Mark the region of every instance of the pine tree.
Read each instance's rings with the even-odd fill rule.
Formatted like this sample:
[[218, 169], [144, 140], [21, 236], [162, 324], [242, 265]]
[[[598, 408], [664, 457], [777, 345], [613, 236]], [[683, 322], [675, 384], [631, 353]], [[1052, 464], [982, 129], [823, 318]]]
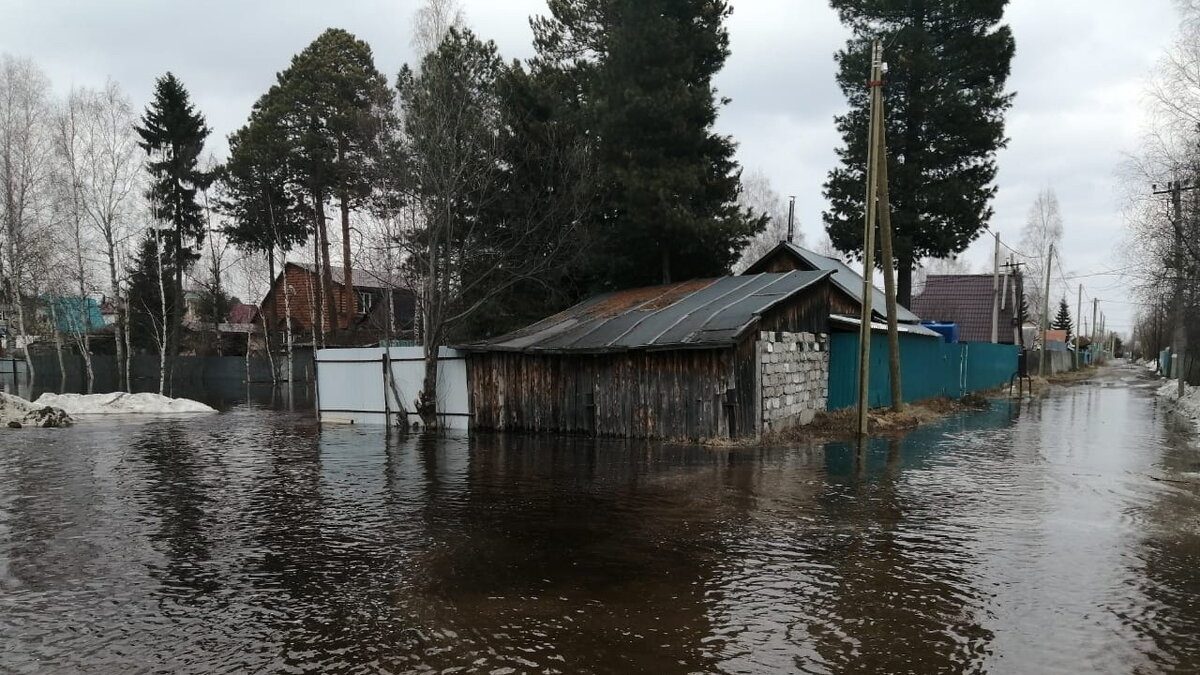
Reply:
[[[262, 130], [246, 129], [240, 143], [267, 144], [250, 150], [286, 169], [293, 204], [306, 203], [320, 252], [325, 279], [327, 320], [331, 328], [340, 325], [335, 319], [325, 208], [328, 203], [337, 199], [341, 218], [343, 271], [347, 286], [352, 284], [350, 237], [350, 212], [361, 205], [372, 195], [372, 186], [385, 144], [381, 136], [396, 125], [392, 114], [393, 97], [385, 76], [376, 69], [370, 45], [344, 30], [330, 28], [293, 58], [288, 68], [277, 75], [277, 83], [256, 102], [249, 127], [260, 124], [268, 128]], [[354, 294], [349, 294], [342, 326], [352, 327]]]
[[1070, 314], [1068, 304], [1064, 297], [1060, 301], [1057, 313], [1051, 324], [1051, 329], [1056, 330], [1066, 330], [1068, 343], [1072, 338], [1073, 334], [1073, 323]]
[[842, 138], [839, 166], [831, 171], [823, 191], [831, 206], [823, 215], [831, 241], [841, 252], [862, 253], [868, 111], [868, 89], [865, 82], [870, 72], [870, 40], [883, 38], [888, 66], [884, 92], [888, 146], [890, 193], [899, 303], [910, 302], [914, 262], [928, 256], [945, 257], [959, 253], [973, 241], [990, 218], [996, 170], [995, 153], [1006, 144], [1003, 117], [1013, 98], [1004, 90], [1015, 48], [1011, 30], [1000, 23], [1007, 0], [980, 0], [973, 2], [934, 2], [930, 0], [830, 0], [843, 22], [854, 36], [836, 56], [839, 83], [851, 110], [835, 119]]
[[732, 139], [712, 131], [719, 107], [728, 101], [717, 97], [712, 81], [729, 55], [729, 39], [724, 23], [731, 10], [723, 0], [549, 0], [550, 16], [533, 20], [536, 50], [534, 73], [550, 86], [561, 87], [563, 104], [557, 114], [578, 124], [578, 135], [593, 141], [597, 167], [598, 194], [588, 218], [593, 253], [588, 265], [593, 285], [602, 288], [624, 287], [726, 273], [749, 238], [765, 226], [765, 215], [744, 213], [737, 205], [740, 177]]
[[[182, 297], [183, 271], [194, 262], [198, 255], [195, 248], [203, 241], [206, 225], [203, 209], [197, 201], [197, 193], [209, 186], [212, 177], [200, 168], [199, 159], [210, 131], [202, 114], [196, 111], [184, 86], [171, 72], [156, 80], [154, 98], [135, 130], [141, 138], [139, 144], [149, 157], [147, 168], [152, 177], [147, 196], [155, 219], [168, 225], [169, 232], [163, 232], [172, 253], [172, 298]], [[172, 306], [166, 351], [171, 357], [179, 354], [183, 307], [182, 303], [174, 302]]]

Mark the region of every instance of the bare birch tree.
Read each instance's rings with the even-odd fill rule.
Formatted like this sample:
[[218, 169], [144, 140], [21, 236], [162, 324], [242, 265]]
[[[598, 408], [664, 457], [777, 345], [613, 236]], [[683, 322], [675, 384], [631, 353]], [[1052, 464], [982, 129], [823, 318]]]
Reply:
[[[46, 201], [44, 197], [45, 183], [50, 169], [52, 154], [47, 127], [49, 82], [42, 72], [32, 61], [7, 55], [0, 56], [0, 206], [2, 210], [4, 246], [0, 258], [0, 271], [5, 299], [16, 315], [19, 335], [26, 336], [28, 318], [25, 314], [25, 296], [36, 297], [33, 275], [37, 272], [31, 265], [27, 253], [39, 239], [46, 236]], [[36, 375], [32, 360], [26, 359], [31, 381]], [[13, 347], [12, 330], [8, 330], [8, 345]]]
[[1045, 188], [1039, 192], [1028, 213], [1026, 222], [1022, 230], [1019, 248], [1028, 258], [1024, 260], [1026, 267], [1024, 271], [1025, 293], [1030, 313], [1029, 319], [1037, 323], [1042, 315], [1045, 301], [1044, 282], [1048, 262], [1047, 257], [1049, 248], [1052, 243], [1059, 248], [1063, 235], [1063, 221], [1055, 192], [1050, 188]]
[[66, 134], [60, 134], [60, 151], [67, 155], [78, 220], [101, 254], [107, 273], [107, 294], [117, 311], [115, 343], [119, 390], [129, 387], [128, 361], [126, 357], [127, 299], [121, 288], [128, 273], [122, 261], [129, 259], [125, 250], [136, 235], [133, 216], [140, 206], [140, 160], [134, 126], [136, 121], [131, 102], [115, 82], [109, 80], [101, 90], [78, 88], [71, 91], [63, 111], [69, 116], [73, 130], [68, 144]]
[[[789, 202], [775, 190], [766, 174], [760, 171], [754, 171], [743, 176], [738, 201], [741, 207], [757, 214], [767, 213], [769, 219], [764, 230], [753, 237], [742, 250], [741, 257], [734, 267], [735, 274], [741, 272], [787, 238], [789, 214]], [[793, 242], [801, 246], [806, 242], [797, 220], [795, 227]]]

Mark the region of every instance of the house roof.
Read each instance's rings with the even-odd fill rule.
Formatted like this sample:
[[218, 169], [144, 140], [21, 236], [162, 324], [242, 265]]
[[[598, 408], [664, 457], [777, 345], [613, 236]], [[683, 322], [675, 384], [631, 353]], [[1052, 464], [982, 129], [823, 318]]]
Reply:
[[[390, 285], [393, 289], [405, 287], [401, 279], [396, 276], [390, 276], [384, 273], [358, 268], [351, 268], [353, 286], [357, 288], [372, 289], [386, 289]], [[332, 281], [336, 284], [345, 286], [345, 278], [344, 269], [340, 266], [332, 266], [331, 271]], [[314, 264], [289, 262], [288, 265], [294, 265], [315, 274], [317, 269]]]
[[831, 272], [792, 272], [696, 280], [660, 286], [619, 291], [594, 297], [535, 324], [500, 337], [462, 347], [473, 351], [566, 352], [597, 353], [638, 349], [711, 348], [731, 345], [770, 308], [827, 279]]
[[[957, 324], [960, 341], [972, 341], [985, 342], [991, 340], [991, 333], [993, 298], [993, 274], [960, 274], [956, 275], [928, 275], [923, 292], [912, 300], [913, 309], [926, 319]], [[1003, 342], [1011, 342], [1013, 310], [1012, 304], [1008, 302], [1006, 307], [999, 312], [999, 339]]]
[[227, 317], [229, 323], [242, 324], [247, 324], [252, 323], [256, 320], [258, 313], [258, 306], [241, 303], [236, 303], [230, 307]]
[[[813, 270], [833, 271], [832, 279], [833, 285], [851, 297], [861, 306], [863, 297], [862, 289], [864, 281], [862, 276], [840, 260], [822, 255], [785, 240], [750, 266], [744, 274], [758, 273], [765, 266], [767, 260], [782, 253], [790, 256], [803, 267]], [[877, 318], [886, 319], [886, 295], [879, 289], [873, 286], [872, 301], [872, 314]], [[921, 319], [917, 314], [897, 303], [897, 321], [901, 323], [919, 323]]]

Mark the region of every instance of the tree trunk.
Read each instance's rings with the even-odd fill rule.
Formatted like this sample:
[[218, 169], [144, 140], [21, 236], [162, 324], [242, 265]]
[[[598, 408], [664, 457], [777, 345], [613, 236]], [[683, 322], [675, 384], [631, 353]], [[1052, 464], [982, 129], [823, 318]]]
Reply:
[[13, 287], [13, 294], [16, 299], [15, 304], [17, 314], [19, 335], [26, 340], [22, 348], [22, 351], [25, 357], [26, 367], [28, 374], [28, 384], [31, 390], [36, 378], [36, 373], [34, 363], [29, 348], [29, 337], [26, 332], [26, 326], [23, 308], [23, 304], [20, 298], [20, 294], [14, 282]]
[[129, 297], [127, 292], [124, 298], [119, 298], [122, 308], [118, 319], [124, 323], [124, 362], [122, 365], [124, 372], [124, 376], [126, 391], [132, 392], [132, 371], [131, 367], [132, 359], [132, 343], [130, 326], [127, 313]]
[[[49, 310], [52, 332], [56, 353], [57, 361], [60, 372], [59, 393], [65, 393], [66, 387], [67, 373], [63, 353], [61, 334], [58, 328], [59, 323], [54, 299], [50, 299], [47, 305]], [[26, 357], [28, 362], [29, 357], [27, 352]]]
[[671, 282], [670, 262], [669, 252], [664, 245], [661, 254], [662, 278], [662, 284], [668, 284]]
[[321, 244], [322, 279], [324, 284], [325, 301], [327, 310], [325, 314], [330, 330], [336, 330], [338, 313], [333, 290], [332, 270], [330, 258], [328, 234], [324, 206], [323, 202], [317, 201], [317, 214]]
[[340, 200], [340, 209], [342, 232], [343, 265], [345, 300], [345, 315], [346, 328], [352, 329], [355, 327], [356, 309], [357, 300], [352, 277], [350, 234], [350, 210], [347, 196], [344, 190]]
[[175, 366], [175, 362], [181, 351], [181, 344], [183, 311], [186, 304], [183, 294], [183, 265], [184, 259], [182, 238], [183, 234], [182, 230], [177, 226], [175, 234], [174, 251], [175, 255], [174, 259], [175, 265], [173, 286], [174, 294], [174, 301], [170, 309], [169, 341], [170, 371], [169, 380], [173, 388], [173, 370]]
[[912, 291], [912, 277], [914, 262], [910, 247], [906, 241], [902, 241], [898, 253], [896, 302], [906, 308], [911, 307]]
[[316, 280], [315, 289], [312, 280], [308, 279], [310, 318], [312, 329], [312, 340], [314, 347], [318, 345], [324, 346], [324, 310], [323, 306], [324, 290], [324, 278], [320, 256], [320, 241], [319, 228], [314, 228], [313, 250], [314, 260], [313, 273]]
[[424, 346], [424, 356], [425, 370], [421, 394], [417, 402], [417, 412], [427, 430], [438, 428], [437, 411], [438, 351], [439, 353], [439, 345], [427, 340]]
[[284, 267], [282, 281], [282, 290], [284, 299], [285, 315], [286, 362], [286, 378], [290, 388], [293, 377], [293, 338], [291, 318], [291, 308], [290, 301], [291, 289], [289, 281], [286, 274], [286, 263]]
[[159, 395], [165, 395], [167, 376], [167, 356], [169, 349], [170, 329], [168, 325], [168, 311], [165, 293], [165, 283], [163, 277], [161, 233], [156, 233], [156, 243], [157, 275], [160, 294], [160, 326], [158, 344], [159, 342]]
[[128, 376], [128, 370], [122, 372], [122, 365], [124, 361], [124, 345], [125, 329], [124, 307], [120, 297], [120, 290], [116, 268], [115, 249], [111, 241], [107, 241], [107, 252], [109, 270], [110, 284], [117, 313], [115, 338], [116, 372], [117, 379], [116, 388], [120, 391], [129, 391]]

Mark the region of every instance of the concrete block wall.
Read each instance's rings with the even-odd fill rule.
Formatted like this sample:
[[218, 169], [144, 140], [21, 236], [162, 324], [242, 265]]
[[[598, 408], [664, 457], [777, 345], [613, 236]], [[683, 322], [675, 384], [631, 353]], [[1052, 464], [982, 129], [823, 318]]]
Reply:
[[824, 334], [777, 332], [764, 331], [760, 333], [757, 345], [761, 383], [760, 400], [761, 428], [764, 433], [810, 423], [817, 412], [825, 410], [828, 394], [829, 361], [828, 336]]

